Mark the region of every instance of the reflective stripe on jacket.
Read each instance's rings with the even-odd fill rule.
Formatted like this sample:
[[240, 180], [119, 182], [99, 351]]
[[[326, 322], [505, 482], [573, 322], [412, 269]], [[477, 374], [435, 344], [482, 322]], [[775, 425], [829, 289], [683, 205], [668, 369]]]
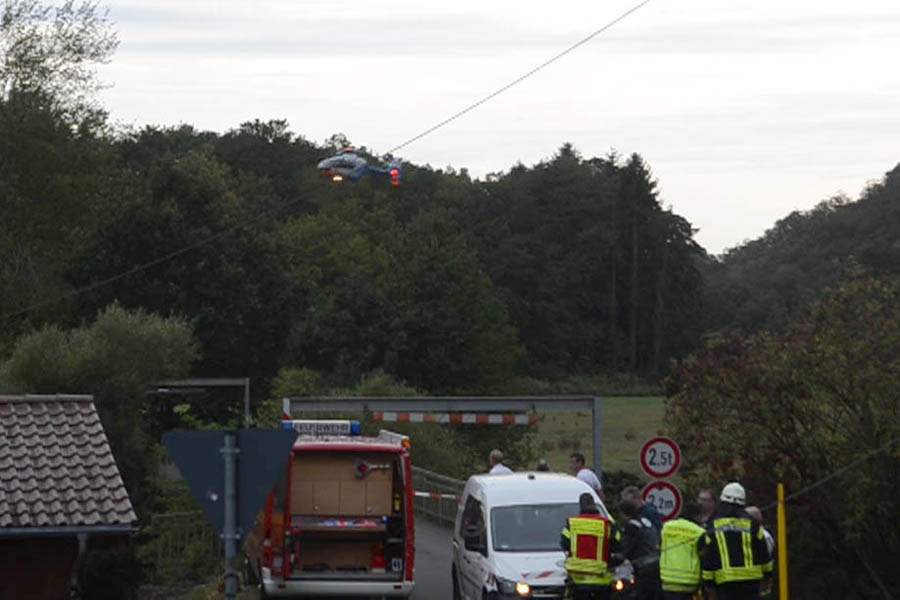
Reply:
[[698, 588], [701, 580], [701, 569], [699, 545], [705, 533], [704, 529], [692, 521], [682, 518], [667, 522], [663, 526], [661, 535], [660, 576], [663, 590], [675, 592], [692, 592]]
[[575, 585], [607, 585], [611, 583], [613, 575], [608, 566], [611, 540], [619, 535], [608, 520], [598, 515], [588, 514], [570, 518], [562, 532], [562, 536], [568, 541], [570, 555], [565, 562], [565, 567]]

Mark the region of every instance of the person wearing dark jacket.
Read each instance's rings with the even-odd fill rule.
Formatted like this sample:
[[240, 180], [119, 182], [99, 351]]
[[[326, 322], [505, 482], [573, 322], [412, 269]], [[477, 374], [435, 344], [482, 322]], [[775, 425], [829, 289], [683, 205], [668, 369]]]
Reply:
[[717, 504], [712, 489], [708, 488], [703, 488], [699, 490], [696, 500], [701, 509], [700, 515], [697, 522], [702, 528], [707, 529], [715, 514], [717, 508]]
[[657, 533], [661, 532], [662, 524], [661, 516], [656, 507], [651, 504], [644, 502], [640, 489], [635, 486], [626, 486], [621, 493], [621, 500], [631, 502], [638, 507], [638, 516], [647, 518], [655, 528]]
[[632, 501], [627, 499], [620, 502], [619, 509], [627, 521], [622, 536], [622, 555], [630, 561], [635, 570], [636, 592], [636, 600], [656, 600], [660, 592], [660, 578], [659, 559], [660, 533], [648, 518], [641, 515], [641, 507]]
[[723, 488], [718, 509], [713, 518], [703, 542], [701, 565], [704, 584], [708, 590], [715, 590], [716, 600], [756, 600], [759, 596], [761, 580], [771, 575], [773, 564], [764, 535], [758, 523], [745, 510], [746, 497], [744, 487], [733, 481]]

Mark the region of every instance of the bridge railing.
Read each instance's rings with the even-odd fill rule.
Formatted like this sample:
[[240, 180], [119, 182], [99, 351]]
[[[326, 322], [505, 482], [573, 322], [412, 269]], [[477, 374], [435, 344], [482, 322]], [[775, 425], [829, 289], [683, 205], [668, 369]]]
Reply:
[[414, 507], [417, 513], [426, 516], [447, 527], [452, 527], [455, 521], [459, 500], [466, 482], [418, 467], [412, 466], [413, 486], [416, 493], [414, 500]]
[[149, 526], [144, 528], [143, 533], [151, 540], [140, 548], [146, 563], [152, 563], [152, 568], [148, 573], [150, 580], [156, 583], [166, 583], [192, 581], [200, 581], [222, 569], [222, 548], [219, 537], [212, 526], [206, 520], [202, 511], [191, 511], [151, 515]]

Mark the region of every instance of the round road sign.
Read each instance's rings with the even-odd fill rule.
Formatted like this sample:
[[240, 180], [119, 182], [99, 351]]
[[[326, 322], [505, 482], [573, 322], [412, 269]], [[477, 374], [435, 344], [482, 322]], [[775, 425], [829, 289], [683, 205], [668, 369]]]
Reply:
[[640, 460], [642, 468], [649, 476], [660, 479], [669, 477], [677, 471], [680, 465], [681, 456], [679, 448], [675, 441], [667, 437], [660, 436], [648, 440], [641, 449]]
[[653, 505], [659, 512], [663, 521], [665, 521], [675, 518], [680, 514], [682, 505], [682, 498], [679, 489], [673, 484], [667, 481], [656, 481], [647, 485], [642, 492], [642, 497], [645, 503]]

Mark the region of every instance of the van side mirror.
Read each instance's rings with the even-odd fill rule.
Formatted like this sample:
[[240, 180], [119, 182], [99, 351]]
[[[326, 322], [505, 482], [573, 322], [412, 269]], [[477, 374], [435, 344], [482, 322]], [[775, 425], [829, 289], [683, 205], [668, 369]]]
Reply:
[[475, 526], [467, 526], [464, 530], [463, 534], [464, 542], [464, 546], [466, 550], [479, 552], [486, 555], [486, 545], [482, 539], [481, 533], [479, 528]]

